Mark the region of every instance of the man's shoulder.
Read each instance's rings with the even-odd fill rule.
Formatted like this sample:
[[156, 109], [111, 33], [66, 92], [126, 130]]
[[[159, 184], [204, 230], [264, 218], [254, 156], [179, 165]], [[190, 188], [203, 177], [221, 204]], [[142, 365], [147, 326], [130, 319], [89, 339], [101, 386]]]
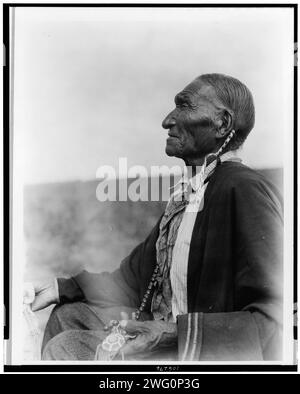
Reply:
[[215, 177], [212, 180], [215, 185], [217, 190], [222, 193], [236, 191], [241, 191], [244, 193], [253, 193], [257, 192], [268, 195], [269, 197], [281, 200], [281, 194], [276, 186], [264, 175], [260, 172], [249, 167], [239, 162], [232, 162], [228, 161], [221, 164], [215, 173]]
[[221, 164], [217, 169], [215, 173], [215, 180], [226, 186], [226, 185], [231, 186], [241, 184], [245, 184], [255, 182], [253, 183], [260, 182], [266, 182], [267, 180], [262, 174], [255, 170], [239, 162], [228, 161]]

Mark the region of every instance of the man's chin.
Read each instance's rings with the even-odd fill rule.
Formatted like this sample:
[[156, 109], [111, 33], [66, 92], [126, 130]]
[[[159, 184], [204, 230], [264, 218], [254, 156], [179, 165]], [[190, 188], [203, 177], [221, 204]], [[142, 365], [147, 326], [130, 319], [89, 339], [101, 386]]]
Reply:
[[173, 157], [181, 158], [181, 153], [177, 150], [179, 149], [175, 149], [175, 147], [166, 145], [165, 152], [168, 156]]

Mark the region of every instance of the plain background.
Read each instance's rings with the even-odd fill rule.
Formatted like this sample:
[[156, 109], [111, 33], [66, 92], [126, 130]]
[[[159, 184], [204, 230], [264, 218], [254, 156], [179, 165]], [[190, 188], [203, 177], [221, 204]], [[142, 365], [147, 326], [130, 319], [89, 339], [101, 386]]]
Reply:
[[119, 157], [127, 157], [129, 165], [172, 165], [180, 163], [177, 159], [167, 157], [164, 152], [166, 133], [161, 126], [162, 120], [174, 106], [174, 96], [193, 79], [202, 73], [219, 72], [233, 76], [244, 82], [252, 91], [256, 107], [256, 124], [244, 148], [243, 157], [246, 163], [257, 168], [281, 167], [283, 163], [284, 133], [293, 135], [288, 120], [292, 115], [291, 95], [292, 81], [286, 71], [290, 61], [293, 42], [292, 9], [278, 8], [274, 9], [262, 8], [253, 9], [223, 8], [174, 9], [170, 8], [119, 9], [87, 8], [17, 8], [16, 12], [14, 86], [14, 139], [23, 149], [17, 158], [22, 164], [24, 183], [52, 182], [79, 179], [95, 179], [97, 168], [102, 165], [111, 165], [117, 167]]

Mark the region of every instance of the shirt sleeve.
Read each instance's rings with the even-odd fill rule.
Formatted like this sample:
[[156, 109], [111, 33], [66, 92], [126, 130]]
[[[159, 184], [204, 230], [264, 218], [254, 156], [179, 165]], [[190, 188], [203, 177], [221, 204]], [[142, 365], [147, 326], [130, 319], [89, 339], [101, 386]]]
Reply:
[[282, 263], [283, 257], [282, 222], [281, 203], [279, 198], [269, 185], [263, 181], [255, 182], [251, 180], [247, 182], [241, 182], [233, 191], [234, 211], [235, 241], [236, 245], [235, 250], [236, 256], [234, 270], [235, 283], [234, 294], [236, 310], [232, 312], [216, 313], [190, 313], [178, 316], [178, 348], [180, 360], [212, 360], [224, 361], [269, 360], [280, 359], [282, 348], [282, 284], [283, 280]]

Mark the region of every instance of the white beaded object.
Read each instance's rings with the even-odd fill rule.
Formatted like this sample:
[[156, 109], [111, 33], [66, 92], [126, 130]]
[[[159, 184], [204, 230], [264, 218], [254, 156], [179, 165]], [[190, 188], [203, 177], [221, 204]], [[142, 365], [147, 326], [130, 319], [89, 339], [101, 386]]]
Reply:
[[107, 351], [110, 352], [115, 352], [119, 350], [125, 343], [126, 342], [124, 336], [118, 333], [112, 333], [106, 337], [102, 343], [102, 348]]
[[33, 284], [29, 282], [25, 282], [23, 286], [23, 304], [27, 304], [28, 305], [32, 303], [34, 301], [35, 297], [35, 292]]
[[[113, 360], [114, 358], [130, 336], [128, 336], [124, 330], [120, 327], [120, 323], [116, 321], [117, 325], [113, 325], [112, 329], [111, 333], [104, 339], [102, 343], [98, 345], [96, 351], [95, 360], [99, 360], [106, 361]], [[121, 351], [122, 359], [124, 358]], [[112, 322], [114, 324], [115, 321]]]

